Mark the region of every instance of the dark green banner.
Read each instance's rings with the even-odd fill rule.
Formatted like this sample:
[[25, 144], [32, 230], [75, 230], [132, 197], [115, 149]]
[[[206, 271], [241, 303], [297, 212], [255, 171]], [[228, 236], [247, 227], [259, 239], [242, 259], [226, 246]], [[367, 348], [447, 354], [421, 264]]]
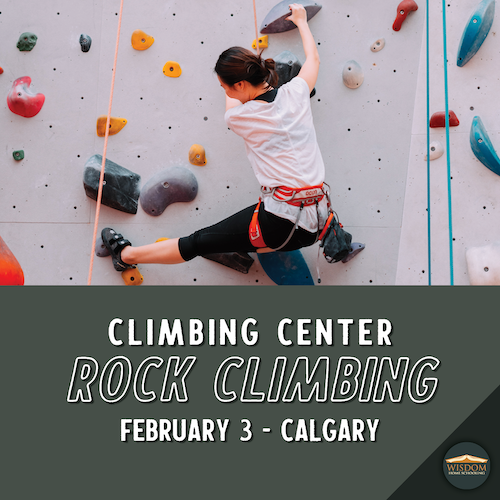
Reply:
[[[159, 496], [183, 498], [311, 498], [388, 499], [500, 385], [497, 357], [500, 345], [495, 288], [391, 288], [268, 287], [264, 288], [194, 287], [119, 288], [115, 287], [2, 288], [2, 414], [5, 498], [155, 498]], [[491, 475], [481, 487], [465, 493], [471, 498], [480, 498], [495, 481], [499, 442], [487, 439], [495, 433], [487, 424], [474, 426], [466, 438], [485, 449], [491, 461]], [[463, 494], [443, 477], [443, 454], [427, 474], [427, 481], [438, 479], [450, 496]]]

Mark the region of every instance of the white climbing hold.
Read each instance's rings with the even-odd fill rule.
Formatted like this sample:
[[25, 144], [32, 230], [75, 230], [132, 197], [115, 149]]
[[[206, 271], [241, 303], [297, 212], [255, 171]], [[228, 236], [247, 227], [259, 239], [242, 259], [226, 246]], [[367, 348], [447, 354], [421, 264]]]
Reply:
[[377, 52], [381, 50], [385, 47], [385, 39], [383, 38], [377, 40], [372, 44], [371, 49], [372, 52]]
[[[430, 143], [429, 148], [430, 146], [430, 159], [431, 161], [441, 157], [444, 153], [444, 148], [442, 144], [438, 141], [433, 141], [435, 142]], [[427, 154], [425, 154], [425, 161], [427, 161]]]
[[471, 285], [478, 286], [487, 286], [500, 285], [500, 240], [488, 245], [480, 247], [474, 247], [466, 250], [466, 258], [469, 280]]
[[361, 86], [364, 80], [364, 75], [361, 67], [355, 60], [350, 60], [345, 64], [342, 75], [344, 84], [349, 88], [356, 89]]

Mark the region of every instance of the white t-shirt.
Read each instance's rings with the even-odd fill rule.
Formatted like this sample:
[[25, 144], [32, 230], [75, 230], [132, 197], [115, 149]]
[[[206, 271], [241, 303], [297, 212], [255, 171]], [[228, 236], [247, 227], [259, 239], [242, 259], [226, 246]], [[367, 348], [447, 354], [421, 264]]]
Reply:
[[[310, 103], [310, 93], [308, 85], [302, 78], [297, 77], [280, 87], [274, 101], [270, 103], [257, 100], [249, 101], [226, 111], [225, 119], [229, 128], [244, 139], [247, 155], [260, 185], [269, 188], [281, 186], [296, 188], [319, 185], [323, 183], [325, 175], [325, 168], [316, 137]], [[275, 200], [269, 195], [263, 196], [266, 211], [295, 222], [299, 209], [286, 203]], [[311, 232], [316, 232], [318, 219], [315, 204], [304, 208], [298, 225]], [[327, 211], [326, 196], [320, 204], [320, 214], [323, 219]]]

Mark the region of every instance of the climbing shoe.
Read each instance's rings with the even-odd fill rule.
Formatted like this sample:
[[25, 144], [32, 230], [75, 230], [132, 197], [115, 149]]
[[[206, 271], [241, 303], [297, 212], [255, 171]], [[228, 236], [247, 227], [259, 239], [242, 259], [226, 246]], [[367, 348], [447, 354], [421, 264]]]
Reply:
[[102, 240], [104, 244], [108, 250], [110, 252], [115, 270], [121, 272], [127, 269], [134, 267], [133, 265], [124, 263], [121, 258], [121, 253], [124, 248], [132, 244], [120, 234], [115, 232], [112, 228], [104, 228], [101, 233]]

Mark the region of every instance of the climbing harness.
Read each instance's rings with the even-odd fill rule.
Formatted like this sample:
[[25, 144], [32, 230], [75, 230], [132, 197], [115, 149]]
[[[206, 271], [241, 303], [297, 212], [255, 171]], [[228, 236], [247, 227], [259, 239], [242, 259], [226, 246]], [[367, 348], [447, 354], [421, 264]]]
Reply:
[[252, 244], [257, 250], [258, 253], [263, 253], [281, 250], [289, 242], [298, 226], [299, 221], [304, 207], [309, 206], [316, 205], [318, 220], [318, 236], [322, 228], [319, 213], [319, 203], [326, 195], [328, 202], [328, 207], [330, 210], [329, 186], [325, 183], [320, 185], [301, 188], [293, 188], [282, 186], [271, 188], [265, 187], [261, 187], [261, 191], [264, 195], [271, 196], [274, 200], [288, 204], [299, 208], [295, 223], [291, 231], [285, 241], [278, 248], [272, 248], [268, 247], [264, 240], [258, 219], [259, 210], [262, 202], [262, 198], [260, 198], [252, 217], [249, 228], [249, 237]]
[[121, 0], [120, 8], [119, 12], [117, 34], [112, 76], [109, 104], [106, 124], [104, 144], [102, 159], [102, 163], [96, 205], [96, 211], [90, 262], [88, 281], [87, 285], [91, 285], [92, 274], [96, 242], [97, 238], [97, 231], [99, 220], [100, 210], [104, 180], [105, 166], [110, 124], [111, 122], [111, 112], [115, 80], [121, 26], [124, 0]]

